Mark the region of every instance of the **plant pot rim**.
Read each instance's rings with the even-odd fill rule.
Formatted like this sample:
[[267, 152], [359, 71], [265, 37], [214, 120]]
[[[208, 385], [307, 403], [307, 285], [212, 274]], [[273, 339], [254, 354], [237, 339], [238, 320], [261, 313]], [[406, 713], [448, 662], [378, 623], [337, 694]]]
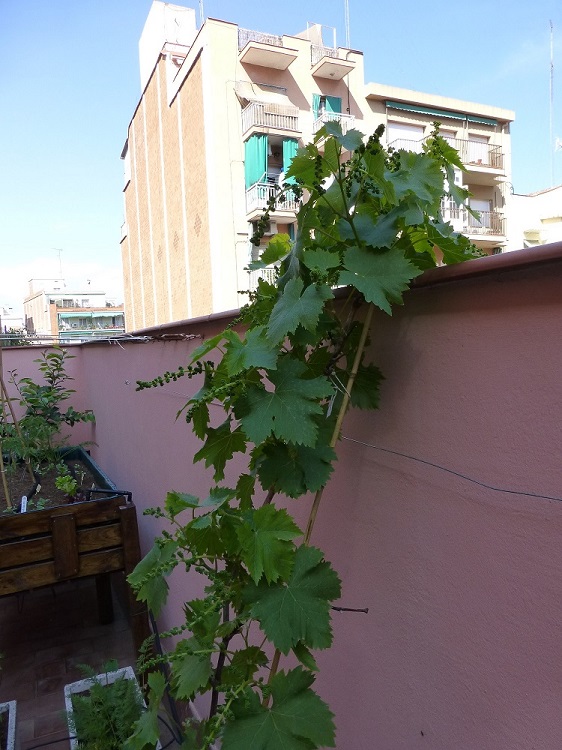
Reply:
[[8, 722], [7, 745], [7, 750], [13, 750], [15, 747], [16, 721], [16, 700], [0, 702], [0, 713], [8, 713]]
[[[67, 717], [73, 713], [72, 696], [89, 690], [92, 685], [98, 682], [104, 685], [111, 684], [121, 678], [133, 681], [138, 695], [142, 702], [142, 704], [146, 709], [146, 703], [140, 689], [134, 670], [130, 665], [110, 672], [104, 672], [93, 677], [82, 679], [68, 684], [64, 686], [65, 707], [67, 713]], [[71, 750], [78, 750], [78, 738], [72, 735], [72, 731], [69, 723], [70, 746]], [[159, 741], [155, 750], [161, 750], [162, 747]]]

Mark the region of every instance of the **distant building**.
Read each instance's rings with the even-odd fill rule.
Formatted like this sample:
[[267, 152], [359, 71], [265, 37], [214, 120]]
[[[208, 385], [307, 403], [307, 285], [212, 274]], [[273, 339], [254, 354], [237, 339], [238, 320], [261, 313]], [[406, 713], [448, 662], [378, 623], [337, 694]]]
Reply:
[[257, 279], [245, 269], [275, 232], [294, 234], [298, 201], [290, 194], [275, 206], [262, 248], [255, 248], [248, 241], [269, 197], [274, 194], [299, 146], [309, 142], [326, 122], [337, 120], [344, 130], [354, 128], [368, 135], [381, 123], [386, 125], [389, 144], [419, 151], [435, 120], [442, 122], [442, 134], [460, 151], [464, 166], [456, 178], [473, 192], [472, 206], [481, 213], [479, 220], [449, 204], [442, 206], [445, 216], [489, 254], [506, 246], [505, 185], [510, 179], [511, 160], [509, 126], [515, 115], [511, 111], [375, 84], [364, 85], [363, 52], [336, 46], [334, 31], [315, 24], [295, 36], [279, 36], [240, 28], [235, 24], [210, 18], [197, 30], [195, 10], [157, 1], [152, 4], [139, 45], [142, 94], [130, 124], [122, 154], [125, 170], [125, 218], [121, 236], [127, 328], [132, 330], [235, 308], [248, 299], [238, 292], [254, 287]]
[[46, 341], [57, 340], [61, 343], [83, 342], [89, 339], [119, 335], [125, 332], [123, 304], [117, 304], [107, 298], [105, 292], [91, 290], [87, 287], [75, 290], [67, 289], [63, 279], [31, 279], [29, 283], [29, 295], [24, 301], [25, 327], [29, 335], [38, 338], [45, 337]]
[[508, 249], [513, 250], [528, 247], [533, 247], [554, 242], [562, 241], [562, 185], [529, 194], [515, 194], [511, 196], [509, 212], [509, 226]]

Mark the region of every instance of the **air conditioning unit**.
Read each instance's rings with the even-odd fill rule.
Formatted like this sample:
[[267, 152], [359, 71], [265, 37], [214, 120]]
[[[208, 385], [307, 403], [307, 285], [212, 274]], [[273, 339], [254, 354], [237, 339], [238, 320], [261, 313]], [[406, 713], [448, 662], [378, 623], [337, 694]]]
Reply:
[[[264, 235], [266, 237], [274, 235], [278, 233], [278, 228], [276, 220], [269, 220], [265, 226]], [[252, 232], [256, 231], [258, 227], [258, 221], [251, 221], [252, 228]]]

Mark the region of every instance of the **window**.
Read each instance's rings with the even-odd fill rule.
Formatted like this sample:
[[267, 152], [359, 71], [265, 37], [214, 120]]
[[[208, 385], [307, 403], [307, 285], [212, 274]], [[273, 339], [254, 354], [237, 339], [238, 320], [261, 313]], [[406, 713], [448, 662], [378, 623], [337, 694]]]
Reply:
[[341, 114], [342, 100], [340, 97], [329, 96], [315, 93], [313, 94], [312, 107], [314, 122], [324, 115], [329, 113], [336, 114]]

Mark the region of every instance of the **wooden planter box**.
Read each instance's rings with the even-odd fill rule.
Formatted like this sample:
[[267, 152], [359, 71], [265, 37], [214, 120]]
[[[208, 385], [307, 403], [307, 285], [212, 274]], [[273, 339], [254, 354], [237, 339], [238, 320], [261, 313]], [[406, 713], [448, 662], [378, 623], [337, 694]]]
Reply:
[[7, 722], [7, 741], [6, 750], [14, 750], [15, 746], [16, 732], [16, 701], [7, 701], [9, 702], [0, 703], [0, 713], [4, 722]]
[[[118, 491], [88, 456], [84, 454], [106, 486], [102, 491], [93, 493], [90, 500], [23, 514], [0, 517], [0, 597], [77, 578], [95, 575], [100, 619], [103, 624], [113, 621], [110, 573], [122, 570], [127, 576], [141, 559], [136, 512], [130, 493]], [[149, 634], [146, 606], [138, 602], [127, 585], [129, 607], [136, 650]]]
[[[70, 739], [70, 746], [71, 750], [78, 750], [79, 744], [79, 738], [73, 736], [73, 724], [72, 717], [73, 713], [72, 696], [81, 693], [87, 693], [95, 681], [99, 682], [103, 685], [112, 684], [118, 679], [122, 678], [133, 681], [137, 692], [140, 704], [146, 708], [146, 704], [143, 697], [134, 672], [132, 667], [128, 666], [109, 673], [103, 673], [93, 678], [88, 678], [68, 684], [64, 687], [65, 706], [66, 708]], [[161, 750], [161, 744], [159, 741], [155, 750]]]

